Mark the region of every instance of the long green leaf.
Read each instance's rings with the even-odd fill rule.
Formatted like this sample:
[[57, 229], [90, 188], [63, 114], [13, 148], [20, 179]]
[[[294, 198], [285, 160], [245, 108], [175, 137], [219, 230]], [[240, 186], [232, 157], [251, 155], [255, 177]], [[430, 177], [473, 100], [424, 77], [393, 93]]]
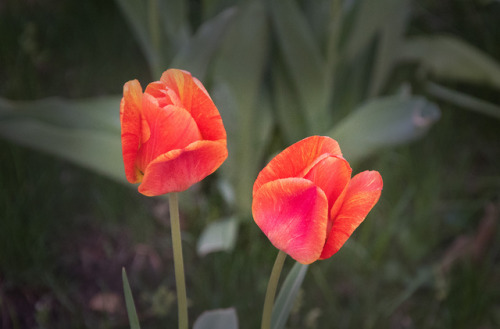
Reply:
[[420, 137], [439, 119], [440, 115], [439, 107], [422, 97], [391, 96], [372, 100], [360, 107], [349, 115], [331, 130], [328, 135], [340, 142], [345, 157], [350, 161], [357, 161], [376, 152], [382, 148], [396, 145], [410, 141]]
[[[121, 151], [121, 143], [119, 125], [119, 98], [90, 99], [86, 101], [71, 101], [59, 99], [28, 102], [11, 102], [4, 100], [0, 100], [0, 136], [16, 143], [55, 155], [114, 179], [121, 182], [125, 182]], [[55, 107], [50, 107], [51, 103]]]
[[120, 132], [119, 110], [120, 96], [103, 97], [75, 100], [69, 100], [61, 98], [49, 98], [33, 101], [11, 101], [6, 99], [0, 98], [0, 120], [28, 118], [63, 128], [93, 129], [114, 132]]
[[447, 88], [438, 84], [429, 82], [425, 86], [427, 92], [433, 96], [445, 101], [449, 102], [457, 106], [464, 108], [486, 115], [493, 117], [500, 120], [500, 106], [496, 105], [474, 97], [449, 88]]
[[171, 64], [172, 67], [188, 70], [200, 80], [204, 80], [208, 68], [225, 35], [229, 28], [237, 11], [236, 8], [231, 7], [205, 23], [201, 26], [197, 32], [180, 50], [176, 55]]
[[393, 6], [386, 16], [384, 25], [380, 29], [375, 60], [369, 90], [369, 96], [372, 97], [379, 95], [386, 82], [393, 67], [396, 63], [397, 55], [396, 49], [398, 49], [403, 40], [403, 36], [408, 22], [410, 11], [409, 0], [401, 0], [396, 3]]
[[302, 109], [296, 93], [293, 92], [293, 88], [290, 84], [290, 80], [286, 78], [285, 70], [280, 63], [275, 63], [273, 71], [273, 92], [275, 100], [274, 105], [278, 119], [277, 123], [280, 127], [283, 134], [288, 143], [291, 144], [309, 135], [305, 123], [305, 114]]
[[301, 102], [301, 106], [306, 116], [309, 131], [323, 131], [329, 126], [327, 112], [328, 95], [324, 65], [324, 59], [321, 55], [318, 45], [304, 17], [295, 1], [282, 1], [272, 0], [271, 7], [272, 18], [283, 58], [293, 83], [294, 88], [294, 92], [298, 94]]
[[[188, 40], [191, 34], [188, 13], [189, 1], [185, 0], [153, 0], [158, 1], [160, 25], [164, 27], [165, 33], [168, 40], [168, 44], [175, 50], [181, 48]], [[167, 40], [163, 40], [164, 43]]]
[[199, 318], [194, 323], [193, 329], [238, 329], [238, 320], [235, 308], [229, 308], [227, 309], [222, 309], [207, 311], [201, 314]]
[[273, 309], [271, 324], [272, 329], [282, 329], [285, 325], [290, 313], [308, 269], [308, 265], [304, 265], [297, 262], [292, 268], [285, 280], [281, 288]]
[[351, 22], [352, 28], [350, 32], [343, 37], [346, 39], [346, 44], [342, 51], [343, 55], [348, 58], [353, 58], [368, 46], [379, 31], [386, 25], [388, 13], [390, 13], [401, 4], [401, 0], [380, 0], [376, 1], [370, 0], [360, 0], [355, 3], [353, 22]]
[[220, 111], [228, 134], [228, 140], [229, 156], [222, 168], [234, 187], [237, 207], [245, 213], [249, 211], [251, 204], [251, 187], [256, 176], [263, 146], [267, 139], [272, 123], [272, 119], [269, 105], [268, 96], [261, 91], [269, 46], [269, 31], [263, 4], [258, 1], [249, 3], [240, 7], [227, 33], [213, 69], [213, 84], [212, 93], [214, 100]]
[[416, 61], [421, 65], [423, 69], [441, 79], [461, 81], [464, 82], [481, 84], [500, 89], [500, 64], [487, 54], [457, 38], [451, 36], [441, 35], [434, 36], [423, 36], [410, 38], [404, 43], [399, 54], [400, 60], [411, 61]]
[[160, 56], [155, 48], [150, 34], [148, 6], [146, 1], [136, 0], [116, 0], [131, 28], [148, 62], [151, 69], [159, 66], [158, 62]]
[[125, 268], [122, 268], [122, 277], [124, 293], [126, 304], [130, 327], [132, 329], [140, 329], [140, 326], [135, 306], [131, 290], [128, 279], [126, 273]]

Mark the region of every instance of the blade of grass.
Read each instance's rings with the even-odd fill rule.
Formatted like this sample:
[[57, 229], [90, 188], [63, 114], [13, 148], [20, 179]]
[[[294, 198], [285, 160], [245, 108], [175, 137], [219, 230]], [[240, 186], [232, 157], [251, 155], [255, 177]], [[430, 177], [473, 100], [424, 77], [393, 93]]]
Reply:
[[130, 328], [133, 329], [140, 329], [140, 326], [135, 306], [131, 290], [128, 279], [126, 273], [125, 268], [122, 268], [122, 276], [124, 292], [126, 304], [127, 311], [129, 319]]

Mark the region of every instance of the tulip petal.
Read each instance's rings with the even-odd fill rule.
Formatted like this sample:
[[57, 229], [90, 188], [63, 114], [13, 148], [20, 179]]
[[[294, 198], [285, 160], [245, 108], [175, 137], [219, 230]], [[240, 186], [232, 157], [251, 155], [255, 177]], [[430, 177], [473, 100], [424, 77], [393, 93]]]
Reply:
[[215, 171], [224, 161], [227, 157], [227, 148], [225, 139], [218, 141], [197, 141], [189, 145], [183, 149], [175, 149], [159, 156], [148, 165], [145, 171], [143, 180], [139, 188], [139, 192], [148, 196], [162, 195], [167, 193], [184, 191], [192, 185], [200, 181]]
[[325, 259], [330, 257], [338, 251], [364, 219], [379, 199], [383, 185], [382, 179], [380, 175], [377, 171], [365, 171], [354, 176], [350, 182], [346, 192], [344, 201], [337, 215], [333, 220], [333, 224], [328, 236], [325, 246], [321, 255], [320, 259]]
[[311, 136], [300, 141], [288, 147], [271, 160], [267, 166], [260, 172], [254, 184], [253, 191], [254, 194], [266, 183], [279, 179], [293, 177], [303, 177], [319, 157], [327, 155], [336, 156], [342, 156], [341, 151], [337, 142], [329, 137], [321, 136]]
[[181, 103], [192, 116], [199, 128], [202, 134], [203, 140], [215, 140], [226, 139], [226, 132], [223, 125], [222, 119], [216, 107], [205, 88], [199, 80], [191, 76], [190, 72], [174, 69], [169, 69], [161, 76], [161, 81], [168, 88], [174, 91], [179, 97]]
[[175, 91], [168, 87], [161, 81], [157, 81], [149, 84], [146, 88], [145, 93], [150, 95], [154, 97], [157, 101], [159, 107], [164, 107], [168, 105], [174, 105], [180, 107], [184, 107], [179, 97], [175, 92]]
[[322, 157], [309, 171], [305, 174], [304, 178], [311, 180], [314, 184], [322, 189], [327, 197], [329, 205], [329, 209], [331, 209], [333, 205], [347, 186], [351, 178], [351, 174], [352, 170], [348, 162], [343, 158], [336, 156], [331, 156]]
[[141, 141], [142, 129], [141, 109], [142, 105], [142, 89], [139, 82], [136, 80], [125, 82], [123, 93], [124, 95], [121, 101], [120, 106], [121, 137], [122, 143], [122, 151], [124, 162], [125, 172], [127, 180], [131, 183], [136, 183], [140, 181], [142, 177], [142, 175], [135, 164]]
[[307, 179], [299, 178], [286, 178], [269, 182], [256, 191], [253, 199], [252, 210], [255, 222], [275, 247], [283, 251], [302, 264], [308, 264], [317, 260], [321, 253], [326, 239], [326, 229], [328, 214], [328, 201], [323, 191]]
[[145, 172], [147, 165], [159, 156], [172, 150], [181, 149], [194, 142], [201, 139], [201, 135], [197, 126], [190, 114], [185, 109], [171, 105], [161, 108], [157, 106], [156, 99], [145, 93], [143, 100], [143, 117], [147, 127], [142, 130], [150, 129], [150, 137], [147, 141], [143, 140], [143, 145], [141, 145], [138, 155], [137, 166], [143, 172]]

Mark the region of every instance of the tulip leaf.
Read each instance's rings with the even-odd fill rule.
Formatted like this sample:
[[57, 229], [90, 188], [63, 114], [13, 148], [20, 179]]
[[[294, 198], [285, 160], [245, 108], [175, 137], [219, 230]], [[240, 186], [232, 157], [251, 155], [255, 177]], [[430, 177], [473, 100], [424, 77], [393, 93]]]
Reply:
[[61, 98], [49, 98], [33, 101], [11, 101], [6, 99], [0, 98], [0, 120], [27, 118], [64, 128], [94, 129], [113, 132], [120, 132], [119, 109], [121, 96], [109, 96], [104, 97], [76, 100], [68, 100]]
[[304, 265], [296, 262], [287, 276], [282, 286], [275, 302], [272, 315], [271, 326], [274, 329], [282, 329], [285, 325], [295, 301], [298, 293], [308, 269], [308, 265]]
[[236, 241], [236, 238], [238, 226], [238, 222], [236, 218], [232, 217], [207, 224], [198, 241], [197, 250], [198, 255], [203, 256], [213, 252], [222, 251], [228, 251], [232, 250]]
[[149, 27], [148, 7], [146, 1], [130, 0], [116, 0], [119, 6], [122, 11], [143, 51], [146, 58], [151, 68], [154, 68], [158, 66], [159, 56], [160, 56], [154, 46]]
[[500, 119], [500, 106], [499, 106], [458, 91], [450, 89], [436, 83], [428, 82], [425, 87], [427, 92], [433, 96], [439, 98], [443, 100], [451, 103], [459, 107], [461, 107], [486, 115], [488, 115], [497, 119]]
[[209, 65], [216, 51], [219, 47], [236, 13], [236, 9], [231, 7], [205, 23], [199, 28], [197, 32], [177, 53], [170, 66], [173, 67], [190, 71], [192, 75], [203, 81]]
[[377, 34], [387, 23], [388, 13], [393, 12], [394, 8], [401, 6], [401, 0], [386, 0], [372, 1], [369, 0], [365, 1], [357, 1], [352, 9], [353, 12], [350, 23], [352, 27], [349, 32], [344, 34], [345, 46], [343, 47], [342, 54], [347, 58], [353, 58], [366, 48], [372, 41]]
[[140, 326], [135, 306], [131, 290], [125, 269], [126, 268], [122, 268], [122, 277], [124, 293], [127, 311], [129, 320], [130, 328], [133, 329], [140, 329]]
[[397, 54], [393, 49], [398, 49], [403, 41], [403, 36], [406, 29], [410, 11], [408, 0], [398, 0], [384, 18], [384, 24], [380, 29], [375, 58], [372, 76], [370, 81], [369, 96], [374, 97], [380, 94], [381, 89], [383, 88], [386, 81], [392, 68], [396, 62]]
[[432, 37], [426, 36], [414, 37], [407, 40], [403, 45], [399, 56], [401, 60], [418, 61], [423, 69], [441, 79], [453, 80], [487, 85], [496, 88], [500, 88], [500, 63], [497, 62], [487, 54], [455, 37], [443, 35], [437, 35]]
[[188, 0], [150, 0], [148, 1], [158, 2], [160, 20], [164, 27], [171, 47], [177, 49], [184, 45], [190, 35], [190, 30], [188, 18]]
[[350, 161], [357, 161], [377, 151], [381, 148], [411, 141], [422, 136], [440, 117], [440, 109], [434, 104], [422, 97], [392, 96], [370, 100], [354, 111], [333, 128], [328, 135], [337, 140], [342, 147], [343, 155]]
[[281, 1], [273, 0], [271, 3], [272, 20], [278, 37], [278, 41], [284, 61], [293, 83], [294, 90], [299, 96], [301, 108], [305, 111], [309, 131], [324, 131], [328, 124], [327, 108], [328, 96], [324, 66], [325, 62], [321, 55], [318, 45], [315, 41], [315, 38], [298, 6], [295, 1]]
[[58, 156], [121, 182], [125, 180], [121, 151], [121, 144], [119, 122], [119, 97], [114, 97], [107, 98], [91, 99], [84, 101], [73, 101], [58, 99], [44, 100], [28, 102], [11, 102], [4, 100], [0, 100], [0, 136], [20, 144]]
[[251, 188], [255, 179], [262, 156], [262, 152], [272, 125], [272, 120], [268, 95], [264, 94], [261, 89], [269, 46], [269, 31], [265, 13], [265, 6], [258, 0], [241, 6], [227, 32], [213, 69], [213, 83], [212, 94], [215, 103], [219, 108], [228, 136], [229, 157], [221, 168], [225, 173], [234, 187], [237, 207], [245, 213], [249, 212], [251, 201]]
[[187, 0], [116, 0], [120, 8], [131, 28], [148, 62], [152, 75], [158, 78], [164, 70], [173, 55], [173, 50], [178, 49], [183, 46], [190, 36], [190, 29], [187, 19]]
[[276, 63], [273, 72], [273, 82], [276, 114], [278, 118], [277, 123], [280, 127], [285, 138], [289, 145], [297, 141], [304, 138], [309, 135], [306, 125], [304, 125], [305, 117], [305, 113], [301, 109], [296, 93], [292, 92], [293, 88], [290, 86], [289, 79], [286, 78], [285, 69], [278, 63]]
[[197, 319], [194, 324], [193, 329], [238, 329], [238, 320], [236, 310], [233, 308], [228, 308], [226, 309], [221, 309], [206, 311], [200, 315]]

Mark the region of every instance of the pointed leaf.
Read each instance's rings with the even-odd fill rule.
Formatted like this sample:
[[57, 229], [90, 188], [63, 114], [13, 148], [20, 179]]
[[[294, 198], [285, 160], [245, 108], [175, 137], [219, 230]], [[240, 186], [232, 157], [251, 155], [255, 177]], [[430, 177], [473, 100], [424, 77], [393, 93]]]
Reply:
[[238, 320], [235, 308], [229, 308], [227, 309], [222, 309], [207, 311], [201, 314], [195, 322], [193, 328], [194, 329], [238, 329]]
[[407, 40], [404, 44], [399, 55], [401, 60], [418, 61], [423, 68], [439, 78], [487, 85], [496, 88], [500, 88], [500, 64], [487, 54], [457, 38], [451, 36], [437, 35], [438, 36], [415, 37]]
[[319, 48], [307, 23], [304, 16], [300, 11], [295, 1], [281, 1], [273, 0], [271, 3], [271, 9], [272, 17], [282, 55], [286, 64], [287, 70], [290, 74], [293, 84], [294, 90], [298, 95], [301, 102], [301, 107], [305, 113], [308, 125], [311, 130], [321, 131], [328, 126], [328, 116], [326, 116], [328, 98], [328, 94], [325, 82], [324, 60], [321, 55]]
[[384, 0], [374, 1], [366, 0], [364, 1], [357, 1], [353, 19], [354, 19], [351, 32], [346, 35], [347, 44], [346, 45], [342, 52], [346, 58], [352, 58], [368, 46], [379, 31], [387, 22], [387, 15], [400, 5], [401, 0]]
[[275, 302], [272, 315], [271, 326], [274, 329], [280, 329], [284, 328], [301, 286], [306, 274], [309, 265], [304, 265], [297, 262], [293, 267], [287, 276], [281, 288], [278, 296]]
[[342, 147], [343, 154], [350, 162], [359, 160], [385, 147], [401, 144], [421, 137], [440, 116], [439, 107], [422, 97], [410, 97], [392, 96], [372, 100], [355, 110], [331, 130], [328, 135], [337, 140]]
[[397, 54], [394, 50], [399, 48], [400, 45], [403, 41], [403, 36], [405, 32], [410, 12], [408, 0], [400, 0], [392, 7], [385, 19], [385, 23], [381, 28], [379, 36], [374, 64], [372, 78], [371, 76], [369, 95], [373, 97], [379, 94], [389, 76], [390, 72], [395, 64], [397, 58]]
[[280, 127], [287, 141], [290, 145], [297, 141], [302, 139], [308, 136], [308, 129], [304, 123], [305, 119], [305, 114], [301, 106], [296, 93], [293, 92], [293, 88], [290, 84], [289, 79], [286, 78], [285, 69], [278, 63], [276, 63], [273, 72], [273, 89], [275, 100], [275, 104], [276, 113], [278, 118], [277, 123]]
[[149, 19], [148, 14], [148, 7], [146, 1], [129, 0], [116, 0], [118, 4], [129, 24], [138, 42], [141, 47], [148, 62], [152, 69], [158, 65], [159, 55], [153, 45], [148, 23]]
[[125, 181], [121, 150], [121, 144], [119, 122], [119, 98], [90, 99], [83, 101], [70, 101], [58, 99], [27, 102], [11, 102], [4, 100], [0, 100], [0, 136], [20, 144], [58, 156], [121, 182]]
[[127, 311], [129, 319], [130, 328], [133, 329], [140, 329], [140, 326], [135, 306], [131, 290], [126, 273], [125, 268], [122, 268], [122, 278], [125, 298]]
[[188, 39], [190, 35], [190, 26], [188, 14], [189, 1], [185, 0], [148, 0], [151, 1], [159, 1], [158, 5], [159, 7], [159, 18], [164, 29], [170, 45], [175, 49], [179, 49]]
[[226, 35], [213, 70], [214, 87], [212, 93], [215, 103], [219, 109], [225, 125], [228, 136], [229, 157], [221, 168], [234, 186], [237, 207], [247, 213], [251, 210], [251, 188], [257, 173], [265, 143], [267, 143], [272, 123], [272, 119], [268, 94], [262, 91], [262, 87], [269, 46], [269, 32], [265, 9], [260, 1], [246, 3], [240, 7]]
[[425, 87], [428, 93], [445, 101], [447, 101], [457, 106], [461, 107], [486, 115], [488, 115], [497, 119], [500, 119], [500, 106], [493, 104], [464, 93], [444, 87], [444, 86], [434, 83], [428, 82]]
[[42, 99], [34, 101], [11, 101], [6, 99], [0, 98], [0, 120], [26, 118], [30, 118], [40, 122], [64, 128], [94, 129], [112, 132], [120, 132], [120, 124], [118, 112], [121, 96], [108, 96], [103, 97], [75, 100], [69, 100], [57, 97]]
[[214, 54], [219, 47], [236, 13], [236, 9], [231, 7], [205, 23], [201, 26], [197, 32], [180, 50], [176, 55], [170, 66], [173, 67], [190, 71], [192, 75], [203, 81], [209, 65], [213, 58]]

